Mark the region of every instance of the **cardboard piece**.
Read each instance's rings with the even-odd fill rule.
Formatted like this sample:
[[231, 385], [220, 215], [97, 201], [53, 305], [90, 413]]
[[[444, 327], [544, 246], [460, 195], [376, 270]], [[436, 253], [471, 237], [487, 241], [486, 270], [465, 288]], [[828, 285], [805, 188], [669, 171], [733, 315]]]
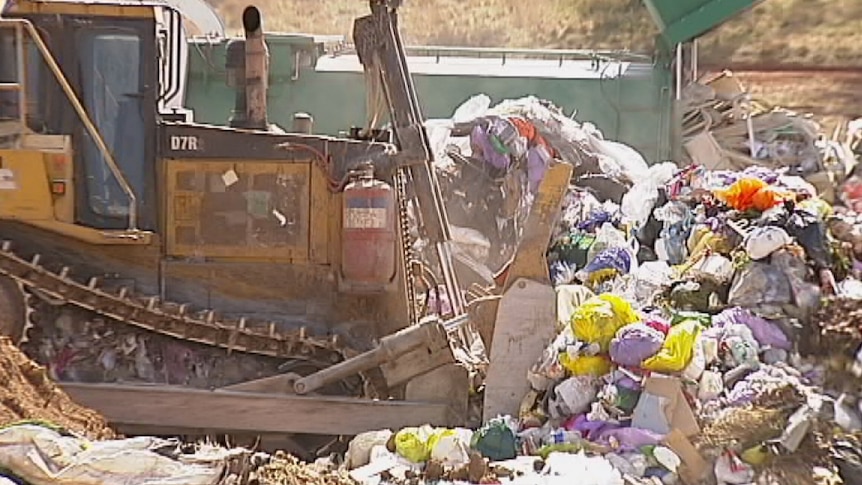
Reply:
[[682, 382], [678, 378], [653, 375], [644, 381], [644, 390], [634, 411], [633, 421], [632, 425], [653, 431], [662, 434], [666, 434], [673, 430], [678, 430], [686, 438], [691, 437], [700, 433], [700, 429], [695, 415], [688, 403], [683, 392]]
[[705, 131], [700, 133], [684, 143], [684, 148], [692, 160], [694, 164], [702, 165], [709, 170], [715, 170], [734, 169], [728, 161], [724, 155], [724, 151], [714, 137], [711, 132]]
[[709, 465], [707, 462], [683, 433], [675, 429], [668, 434], [662, 442], [681, 458], [682, 463], [678, 472], [680, 479], [687, 485], [694, 485], [700, 483], [706, 475], [709, 470]]

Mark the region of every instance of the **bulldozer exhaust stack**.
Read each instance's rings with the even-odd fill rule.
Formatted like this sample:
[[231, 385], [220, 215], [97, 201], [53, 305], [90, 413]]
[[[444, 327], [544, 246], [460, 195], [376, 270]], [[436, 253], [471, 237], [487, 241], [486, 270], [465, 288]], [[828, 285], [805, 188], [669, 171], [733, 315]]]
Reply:
[[257, 129], [266, 129], [268, 125], [267, 114], [267, 97], [269, 66], [269, 55], [263, 31], [261, 12], [255, 6], [249, 6], [243, 11], [242, 20], [245, 36], [245, 67], [246, 89], [246, 116], [249, 127]]
[[228, 85], [235, 89], [235, 105], [229, 121], [230, 127], [263, 130], [268, 130], [267, 96], [269, 71], [269, 54], [263, 31], [262, 15], [258, 8], [250, 6], [243, 11], [242, 20], [245, 39], [232, 39], [227, 46], [226, 68]]

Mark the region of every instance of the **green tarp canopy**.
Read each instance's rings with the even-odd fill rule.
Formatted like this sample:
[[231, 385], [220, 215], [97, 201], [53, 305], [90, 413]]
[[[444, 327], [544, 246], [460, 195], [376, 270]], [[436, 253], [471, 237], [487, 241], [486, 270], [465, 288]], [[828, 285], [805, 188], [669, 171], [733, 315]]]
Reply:
[[763, 0], [643, 0], [653, 20], [658, 27], [662, 38], [671, 46], [693, 40], [755, 5]]

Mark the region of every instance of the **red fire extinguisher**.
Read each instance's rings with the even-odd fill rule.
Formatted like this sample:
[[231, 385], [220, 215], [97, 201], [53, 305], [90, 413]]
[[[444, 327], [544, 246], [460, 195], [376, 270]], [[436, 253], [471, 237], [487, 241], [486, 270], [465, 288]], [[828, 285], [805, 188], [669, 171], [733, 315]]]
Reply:
[[373, 166], [369, 164], [362, 168], [357, 178], [344, 188], [342, 200], [342, 245], [341, 266], [342, 280], [350, 289], [376, 292], [383, 291], [396, 275], [397, 234], [396, 223], [396, 200], [393, 188], [385, 182], [375, 178]]

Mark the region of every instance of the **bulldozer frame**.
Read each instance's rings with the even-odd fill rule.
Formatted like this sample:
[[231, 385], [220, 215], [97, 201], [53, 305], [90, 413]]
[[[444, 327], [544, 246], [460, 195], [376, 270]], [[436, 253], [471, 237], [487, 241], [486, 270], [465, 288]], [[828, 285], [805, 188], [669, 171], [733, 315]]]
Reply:
[[[385, 326], [370, 347], [353, 348], [337, 335], [317, 336], [304, 327], [286, 330], [279, 322], [220, 317], [216, 312], [171, 302], [165, 295], [142, 297], [127, 286], [105, 285], [89, 272], [74, 279], [75, 270], [38, 250], [39, 246], [18, 248], [9, 240], [0, 246], [0, 272], [16, 284], [26, 302], [35, 299], [56, 307], [70, 305], [143, 330], [236, 353], [285, 359], [299, 356], [329, 363], [305, 375], [286, 372], [209, 389], [193, 389], [163, 384], [141, 385], [60, 382], [74, 400], [101, 412], [120, 432], [160, 434], [228, 434], [278, 436], [293, 434], [351, 435], [374, 429], [424, 424], [455, 426], [467, 423], [469, 379], [467, 370], [457, 362], [452, 348], [467, 345], [477, 329], [491, 357], [501, 353], [492, 348], [515, 323], [497, 324], [500, 304], [528, 284], [549, 287], [545, 250], [573, 169], [565, 163], [554, 163], [542, 183], [515, 256], [495, 288], [474, 288], [466, 294], [481, 298], [465, 299], [452, 264], [451, 237], [419, 106], [406, 63], [397, 23], [397, 3], [371, 0], [372, 14], [357, 21], [357, 32], [366, 39], [359, 53], [369, 79], [379, 81], [388, 106], [398, 153], [386, 164], [392, 149], [385, 144], [194, 125], [161, 120], [159, 136], [168, 180], [178, 180], [182, 171], [222, 173], [244, 155], [240, 145], [251, 145], [264, 170], [280, 158], [310, 157], [310, 182], [325, 191], [327, 180], [322, 158], [308, 151], [329, 154], [336, 141], [344, 151], [374, 152], [380, 161], [378, 168], [389, 173], [401, 200], [402, 225], [406, 224], [406, 203], [418, 209], [418, 232], [436, 249], [436, 267], [453, 307], [453, 314], [421, 320], [414, 307], [416, 273], [428, 272], [402, 240], [402, 276], [408, 282], [396, 298], [406, 299], [401, 327]], [[0, 195], [0, 220], [6, 221], [0, 237], [27, 236], [32, 230], [60, 240], [49, 245], [51, 256], [81, 245], [115, 251], [133, 247], [167, 246], [175, 256], [196, 257], [195, 249], [178, 243], [179, 198], [170, 199], [164, 235], [140, 228], [139, 201], [104, 138], [37, 28], [28, 19], [0, 17], [0, 31], [13, 32], [19, 51], [16, 81], [0, 83], [0, 90], [19, 94], [16, 127], [10, 132], [0, 132], [8, 142], [0, 146], [1, 168], [15, 174], [16, 191]], [[69, 136], [34, 134], [28, 127], [23, 46], [26, 38], [33, 42], [128, 200], [125, 227], [114, 229], [89, 227], [75, 222], [74, 209], [63, 204], [63, 195], [46, 191], [44, 185], [72, 179], [69, 173], [50, 172], [53, 161], [73, 159]], [[22, 0], [18, 6], [33, 13], [135, 16], [145, 9], [145, 4], [109, 1], [82, 4]], [[382, 398], [317, 395], [327, 386], [360, 374]], [[492, 374], [502, 376], [524, 371], [529, 355], [515, 353], [491, 363]], [[267, 264], [279, 264], [307, 257], [297, 252], [246, 251], [244, 257]], [[485, 413], [510, 411], [520, 398], [516, 391], [486, 401]], [[539, 306], [530, 328], [553, 326], [554, 319], [543, 320], [553, 301], [528, 301], [523, 311]], [[213, 261], [232, 258], [235, 248], [206, 248], [204, 256]], [[502, 379], [488, 377], [487, 388], [502, 388]], [[331, 235], [332, 227], [319, 227], [320, 242]], [[535, 347], [545, 333], [538, 330], [532, 338]], [[331, 251], [317, 254], [326, 262]], [[323, 208], [336, 209], [331, 199]], [[32, 325], [24, 315], [24, 328]]]

